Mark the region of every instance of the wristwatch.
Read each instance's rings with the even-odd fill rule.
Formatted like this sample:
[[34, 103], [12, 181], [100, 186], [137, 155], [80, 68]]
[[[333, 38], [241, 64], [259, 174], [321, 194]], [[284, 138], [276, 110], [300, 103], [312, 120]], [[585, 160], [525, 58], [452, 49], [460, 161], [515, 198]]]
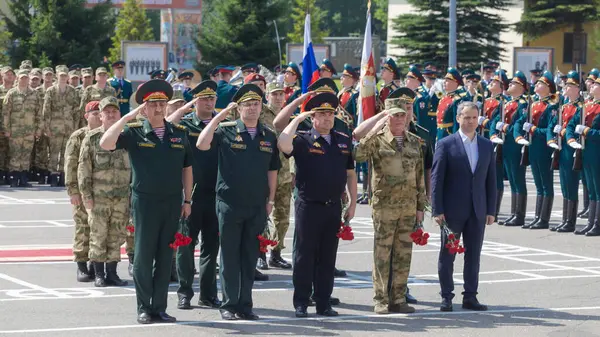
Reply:
[[184, 204], [191, 204], [191, 201], [187, 200], [184, 200]]

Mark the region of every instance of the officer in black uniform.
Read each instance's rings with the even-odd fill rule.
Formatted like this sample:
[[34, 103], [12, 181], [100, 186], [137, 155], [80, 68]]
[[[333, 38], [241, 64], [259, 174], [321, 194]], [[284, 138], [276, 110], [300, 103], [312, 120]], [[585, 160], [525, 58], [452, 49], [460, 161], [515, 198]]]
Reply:
[[[352, 140], [346, 133], [333, 131], [335, 114], [339, 101], [334, 93], [324, 93], [312, 97], [305, 106], [306, 111], [294, 119], [283, 131], [279, 138], [279, 149], [288, 157], [294, 157], [296, 166], [296, 178], [295, 182], [298, 195], [295, 201], [295, 246], [293, 280], [295, 289], [293, 299], [296, 317], [306, 317], [311, 291], [314, 285], [314, 298], [318, 315], [337, 317], [338, 313], [331, 308], [330, 298], [333, 289], [336, 254], [339, 240], [336, 235], [339, 229], [342, 216], [341, 197], [347, 184], [350, 194], [350, 204], [344, 216], [344, 221], [349, 221], [354, 215], [356, 204], [357, 185], [352, 154]], [[313, 128], [306, 131], [296, 131], [301, 122], [311, 115]]]

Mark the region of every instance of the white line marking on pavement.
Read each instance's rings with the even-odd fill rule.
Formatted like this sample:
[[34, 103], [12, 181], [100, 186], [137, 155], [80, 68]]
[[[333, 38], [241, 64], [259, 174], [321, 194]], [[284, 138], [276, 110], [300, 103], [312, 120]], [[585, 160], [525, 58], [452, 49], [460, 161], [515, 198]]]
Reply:
[[68, 225], [60, 222], [59, 221], [55, 221], [49, 220], [45, 222], [56, 226], [57, 227], [72, 227], [72, 225]]
[[16, 198], [14, 198], [0, 194], [0, 199], [3, 199], [12, 201], [17, 202], [23, 204], [27, 203], [26, 202]]
[[68, 298], [68, 296], [57, 291], [50, 289], [24, 281], [20, 279], [15, 278], [2, 273], [0, 273], [0, 278], [10, 282], [12, 282], [28, 288], [40, 291], [46, 293], [50, 295], [53, 295], [59, 298]]
[[72, 218], [67, 220], [6, 220], [0, 221], [2, 223], [36, 223], [55, 222], [73, 222]]
[[230, 325], [249, 325], [258, 326], [271, 323], [286, 322], [295, 321], [300, 325], [307, 321], [342, 321], [354, 319], [375, 318], [385, 319], [386, 318], [402, 318], [437, 316], [457, 316], [480, 315], [541, 312], [559, 312], [582, 311], [595, 311], [600, 309], [600, 305], [593, 307], [573, 307], [551, 308], [535, 308], [503, 309], [489, 310], [484, 312], [466, 311], [443, 312], [430, 310], [411, 314], [397, 314], [381, 315], [377, 314], [359, 315], [345, 315], [334, 317], [320, 317], [298, 318], [293, 317], [279, 318], [270, 318], [257, 321], [230, 321], [216, 320], [192, 322], [188, 322], [156, 324], [142, 324], [102, 326], [70, 327], [64, 328], [29, 329], [15, 330], [0, 330], [0, 334], [26, 334], [52, 332], [91, 331], [126, 329], [135, 329], [182, 326], [204, 326], [218, 324], [225, 326]]

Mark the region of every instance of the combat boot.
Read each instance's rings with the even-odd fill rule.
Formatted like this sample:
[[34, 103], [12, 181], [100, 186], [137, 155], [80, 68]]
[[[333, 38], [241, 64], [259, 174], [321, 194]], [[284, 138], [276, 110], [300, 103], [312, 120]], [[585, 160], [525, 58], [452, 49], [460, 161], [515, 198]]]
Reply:
[[574, 233], [576, 235], [584, 235], [594, 227], [595, 220], [596, 214], [597, 201], [593, 200], [590, 200], [589, 207], [589, 211], [588, 222], [587, 224], [584, 228], [579, 230], [575, 230]]
[[133, 253], [129, 253], [128, 256], [129, 263], [128, 268], [128, 272], [131, 277], [133, 277], [133, 269], [134, 255]]
[[58, 174], [54, 173], [51, 173], [49, 176], [49, 185], [52, 187], [57, 187], [58, 185], [58, 181], [59, 179]]
[[119, 287], [128, 285], [128, 282], [121, 279], [120, 278], [117, 273], [117, 263], [119, 263], [115, 261], [113, 262], [107, 262], [106, 265], [106, 273], [105, 284], [111, 286], [119, 286]]
[[173, 282], [178, 282], [177, 266], [176, 262], [176, 258], [174, 258], [172, 259], [171, 268], [171, 272], [170, 281]]
[[255, 281], [268, 281], [269, 279], [268, 275], [266, 275], [262, 273], [257, 269], [255, 269], [255, 273], [254, 278]]
[[521, 228], [527, 229], [536, 224], [540, 221], [540, 216], [544, 197], [542, 196], [538, 195], [536, 199], [535, 217], [533, 221], [528, 224], [524, 224]]
[[94, 263], [90, 261], [88, 263], [88, 269], [89, 273], [88, 274], [92, 280], [95, 278], [95, 270]]
[[544, 196], [543, 199], [540, 217], [540, 220], [535, 224], [530, 227], [530, 229], [548, 229], [550, 225], [549, 222], [550, 220], [554, 197], [552, 196]]
[[594, 224], [592, 228], [587, 232], [584, 234], [587, 236], [600, 236], [600, 203], [596, 202], [596, 209], [594, 219]]
[[577, 217], [583, 218], [587, 218], [589, 214], [589, 203], [590, 205], [589, 194], [588, 189], [586, 185], [583, 185], [583, 190], [584, 206], [582, 211], [577, 214]]
[[65, 187], [65, 174], [64, 172], [60, 172], [59, 175], [58, 186], [61, 187]]
[[11, 171], [10, 174], [10, 186], [11, 188], [15, 188], [18, 187], [19, 183], [19, 176], [17, 172], [18, 171]]
[[47, 183], [46, 180], [49, 174], [49, 171], [47, 170], [42, 170], [38, 173], [37, 180], [39, 185], [43, 185]]
[[6, 172], [8, 171], [0, 171], [0, 185], [4, 185], [7, 184], [8, 179], [7, 178], [8, 173]]
[[21, 171], [20, 178], [19, 187], [27, 187], [25, 188], [32, 187], [32, 186], [28, 181], [28, 172], [26, 171]]
[[102, 262], [93, 262], [94, 264], [95, 274], [94, 283], [95, 287], [106, 287], [105, 274], [105, 264]]
[[553, 231], [557, 231], [558, 229], [563, 227], [567, 225], [567, 221], [568, 217], [570, 201], [564, 198], [563, 199], [562, 218], [562, 222], [557, 226], [550, 227], [550, 230]]
[[270, 258], [268, 262], [269, 266], [282, 269], [291, 269], [292, 265], [281, 257], [281, 251], [279, 250], [272, 250], [270, 256]]
[[498, 190], [497, 193], [496, 208], [495, 217], [495, 221], [497, 224], [498, 220], [498, 216], [502, 200], [503, 196], [503, 190]]
[[515, 218], [516, 214], [517, 196], [517, 194], [513, 193], [511, 193], [511, 203], [510, 214], [508, 218], [504, 220], [498, 221], [498, 224], [501, 225], [505, 225], [506, 222], [510, 222], [511, 221]]
[[570, 200], [568, 204], [567, 221], [565, 225], [560, 227], [556, 231], [559, 233], [575, 232], [574, 231], [576, 227], [577, 214], [578, 206], [578, 201], [572, 201]]
[[523, 226], [525, 221], [525, 214], [527, 206], [527, 194], [516, 194], [516, 200], [515, 215], [513, 219], [504, 223], [505, 226]]
[[94, 279], [90, 277], [86, 262], [77, 262], [77, 281], [80, 282], [90, 282]]

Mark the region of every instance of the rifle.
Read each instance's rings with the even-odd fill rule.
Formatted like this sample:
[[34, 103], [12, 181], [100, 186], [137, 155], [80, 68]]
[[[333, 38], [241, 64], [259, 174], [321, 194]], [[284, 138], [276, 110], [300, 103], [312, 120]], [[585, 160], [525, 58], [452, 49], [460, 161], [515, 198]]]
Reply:
[[[554, 150], [552, 156], [552, 161], [551, 166], [552, 170], [559, 170], [559, 165], [560, 153], [562, 145], [562, 138], [559, 131], [559, 133], [557, 134], [557, 138], [558, 148]], [[564, 105], [559, 109], [558, 124], [556, 125], [561, 125], [562, 127], [562, 113], [564, 109]]]
[[[524, 145], [522, 148], [522, 154], [520, 164], [522, 166], [528, 166], [530, 165], [529, 154], [529, 146]], [[528, 106], [527, 110], [528, 116], [527, 121], [528, 119], [528, 123], [532, 123], [532, 105], [533, 103], [531, 95], [528, 95]], [[527, 133], [526, 138], [529, 142], [531, 138], [531, 137], [528, 131]]]
[[[496, 144], [495, 149], [496, 156], [496, 160], [497, 164], [502, 164], [503, 162], [503, 145], [501, 144]], [[501, 118], [501, 122], [504, 122], [505, 118], [504, 103], [504, 98], [502, 94], [501, 94], [499, 98], [499, 106]], [[504, 134], [500, 131], [499, 134], [500, 139], [504, 140]]]
[[[580, 138], [581, 149], [576, 149], [574, 154], [573, 171], [581, 171], [582, 169], [582, 165], [583, 157], [582, 152], [585, 147], [585, 136], [581, 133]], [[582, 106], [581, 114], [580, 119], [580, 125], [585, 125], [586, 106], [585, 101]]]

